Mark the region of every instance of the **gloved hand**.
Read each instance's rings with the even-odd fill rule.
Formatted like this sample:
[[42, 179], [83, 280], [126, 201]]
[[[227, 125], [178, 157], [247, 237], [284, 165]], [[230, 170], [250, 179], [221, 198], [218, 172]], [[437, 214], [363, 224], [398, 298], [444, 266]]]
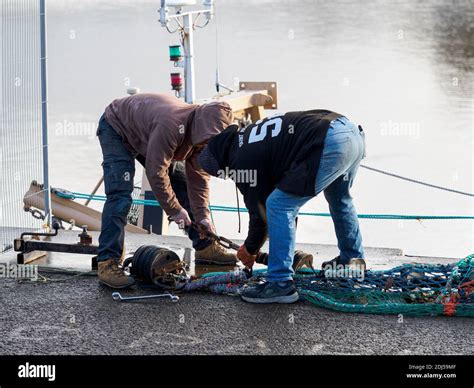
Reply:
[[199, 237], [202, 241], [203, 240], [209, 237], [207, 233], [205, 232], [210, 232], [216, 234], [216, 229], [214, 225], [210, 219], [206, 218], [199, 222]]
[[216, 232], [214, 225], [210, 219], [203, 219], [198, 223], [204, 226], [204, 228], [210, 232], [215, 234]]
[[191, 225], [192, 222], [187, 211], [183, 208], [178, 212], [178, 213], [171, 217], [172, 220], [177, 223], [180, 229], [184, 229], [187, 226]]
[[255, 263], [257, 256], [256, 254], [253, 255], [248, 252], [246, 247], [244, 246], [246, 245], [242, 245], [239, 249], [237, 253], [237, 257], [242, 263], [244, 265], [248, 268], [251, 269]]

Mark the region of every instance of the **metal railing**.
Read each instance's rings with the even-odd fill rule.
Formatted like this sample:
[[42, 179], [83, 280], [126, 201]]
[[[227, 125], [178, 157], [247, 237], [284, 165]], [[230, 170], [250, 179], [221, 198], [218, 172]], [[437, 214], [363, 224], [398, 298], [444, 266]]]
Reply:
[[0, 5], [0, 73], [0, 199], [0, 253], [9, 249], [14, 238], [23, 231], [43, 228], [45, 224], [49, 224], [50, 213], [48, 204], [45, 219], [32, 217], [30, 213], [24, 212], [23, 197], [33, 180], [43, 180], [45, 184], [44, 189], [46, 203], [48, 203], [49, 192], [47, 146], [47, 113], [46, 76], [46, 41], [45, 0], [1, 0]]

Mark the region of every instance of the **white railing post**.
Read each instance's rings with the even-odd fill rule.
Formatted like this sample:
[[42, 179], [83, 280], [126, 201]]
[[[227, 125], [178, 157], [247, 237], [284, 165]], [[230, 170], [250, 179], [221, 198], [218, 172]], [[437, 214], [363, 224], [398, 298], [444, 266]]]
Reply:
[[45, 220], [47, 227], [51, 227], [52, 223], [51, 196], [49, 177], [49, 154], [48, 149], [49, 145], [48, 140], [48, 104], [47, 81], [47, 56], [46, 15], [46, 7], [45, 0], [40, 0], [40, 33], [41, 81], [41, 106], [42, 124], [43, 168], [44, 200], [45, 198]]

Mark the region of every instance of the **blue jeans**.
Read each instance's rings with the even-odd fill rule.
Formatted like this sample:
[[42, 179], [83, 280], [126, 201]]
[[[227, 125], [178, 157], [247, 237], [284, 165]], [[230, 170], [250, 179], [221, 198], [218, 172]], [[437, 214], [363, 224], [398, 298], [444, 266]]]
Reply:
[[[361, 161], [365, 156], [365, 133], [343, 116], [333, 121], [330, 126], [327, 134], [315, 183], [315, 192], [317, 196], [322, 190], [328, 203], [338, 242], [341, 263], [346, 263], [352, 258], [364, 258], [363, 244], [356, 211], [349, 192]], [[275, 189], [268, 198], [266, 204], [270, 245], [267, 280], [275, 282], [291, 280], [294, 273], [292, 268], [295, 246], [296, 218], [301, 207], [313, 197], [303, 197], [294, 195]]]
[[[106, 199], [102, 214], [101, 232], [99, 238], [98, 261], [103, 261], [112, 258], [118, 260], [122, 255], [125, 234], [124, 230], [127, 223], [127, 218], [132, 202], [132, 194], [134, 187], [135, 163], [135, 156], [124, 146], [121, 136], [109, 125], [104, 116], [100, 120], [97, 132], [102, 150], [103, 158], [103, 168]], [[193, 218], [188, 197], [183, 162], [174, 162], [169, 170], [171, 185], [180, 203], [188, 212], [192, 220]], [[193, 247], [198, 250], [203, 249], [209, 245], [211, 241], [199, 238], [199, 232], [191, 231], [188, 236], [193, 242]]]

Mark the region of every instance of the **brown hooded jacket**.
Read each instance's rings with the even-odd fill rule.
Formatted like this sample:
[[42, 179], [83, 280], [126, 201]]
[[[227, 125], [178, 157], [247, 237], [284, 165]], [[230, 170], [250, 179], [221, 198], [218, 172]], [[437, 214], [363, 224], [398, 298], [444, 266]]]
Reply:
[[173, 160], [185, 160], [188, 194], [193, 215], [198, 222], [209, 217], [209, 175], [202, 170], [197, 162], [197, 157], [203, 144], [207, 143], [209, 139], [224, 130], [232, 121], [232, 110], [226, 102], [215, 102], [203, 105], [188, 104], [172, 96], [160, 94], [139, 94], [132, 96], [115, 100], [105, 109], [105, 116], [108, 123], [122, 136], [125, 146], [134, 154], [146, 160], [145, 165], [146, 174], [155, 195], [161, 206], [169, 216], [173, 216], [182, 209], [171, 186], [168, 171], [170, 165]]

